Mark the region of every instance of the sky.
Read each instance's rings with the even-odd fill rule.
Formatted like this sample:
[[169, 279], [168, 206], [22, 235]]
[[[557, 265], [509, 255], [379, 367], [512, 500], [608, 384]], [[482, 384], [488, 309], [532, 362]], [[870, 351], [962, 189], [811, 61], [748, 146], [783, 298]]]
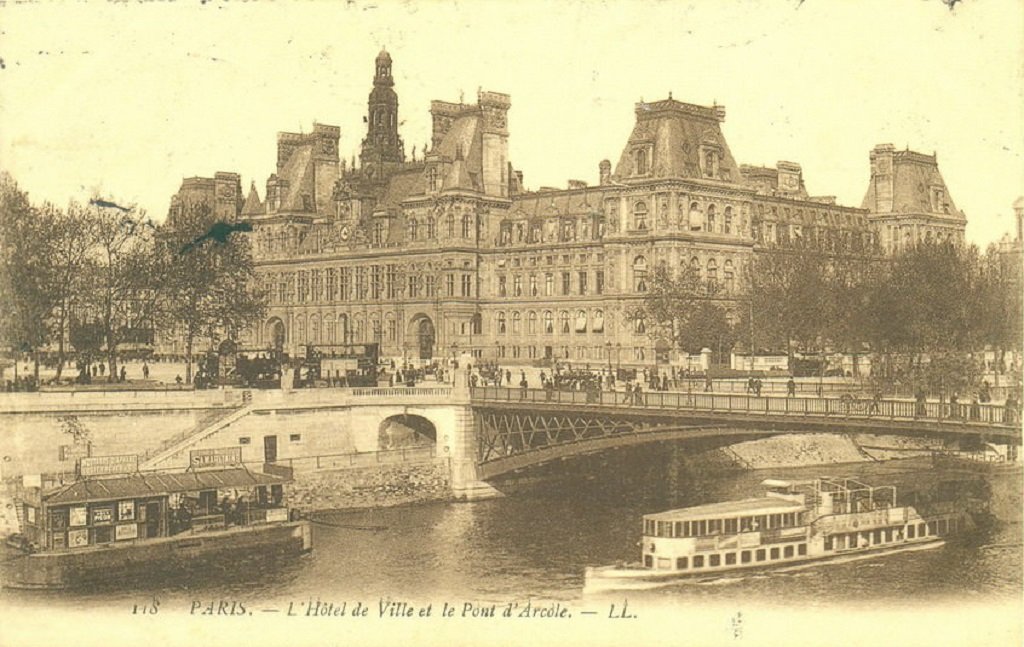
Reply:
[[942, 0], [780, 0], [757, 2], [476, 1], [211, 2], [33, 3], [0, 5], [0, 163], [35, 200], [64, 204], [96, 195], [145, 208], [154, 219], [161, 219], [183, 178], [227, 171], [240, 172], [245, 191], [254, 180], [261, 196], [276, 159], [276, 132], [310, 132], [314, 121], [341, 127], [341, 153], [348, 158], [358, 151], [376, 54], [384, 45], [392, 55], [407, 156], [430, 139], [429, 104], [431, 99], [475, 101], [478, 88], [511, 94], [509, 156], [529, 187], [564, 186], [570, 178], [596, 183], [600, 159], [616, 162], [633, 125], [635, 102], [672, 97], [692, 103], [727, 107], [723, 131], [737, 162], [773, 166], [778, 159], [799, 162], [811, 195], [835, 195], [842, 205], [860, 206], [868, 183], [868, 153], [879, 142], [936, 155], [953, 201], [968, 215], [967, 239], [984, 246], [1013, 230], [1012, 202], [1024, 192], [1024, 4], [1016, 0], [961, 0], [951, 11]]

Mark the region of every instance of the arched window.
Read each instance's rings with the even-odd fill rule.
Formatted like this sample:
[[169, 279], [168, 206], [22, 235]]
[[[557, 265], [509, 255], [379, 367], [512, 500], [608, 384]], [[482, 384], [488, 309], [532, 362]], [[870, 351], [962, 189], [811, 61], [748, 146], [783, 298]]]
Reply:
[[309, 340], [313, 343], [318, 343], [320, 340], [319, 332], [320, 333], [319, 317], [316, 315], [312, 315], [309, 320]]
[[497, 312], [497, 334], [505, 334], [507, 329], [506, 316], [504, 312]]
[[554, 281], [553, 274], [547, 273], [545, 276], [545, 296], [552, 296], [554, 293]]
[[527, 325], [527, 332], [532, 335], [537, 333], [537, 322], [538, 320], [537, 313], [533, 311], [528, 312]]
[[521, 331], [521, 314], [518, 312], [513, 312], [512, 317], [512, 334], [519, 334]]
[[646, 203], [642, 201], [638, 201], [633, 206], [634, 229], [640, 230], [644, 230], [648, 229], [648, 225], [647, 221], [648, 213]]
[[726, 260], [724, 264], [723, 273], [724, 285], [726, 292], [731, 293], [733, 292], [735, 287], [734, 282], [734, 268], [731, 260]]
[[530, 296], [538, 296], [538, 287], [537, 276], [532, 273], [529, 277], [529, 292]]
[[732, 226], [733, 212], [732, 207], [726, 207], [724, 211], [723, 218], [723, 233], [728, 234], [732, 234]]
[[471, 319], [471, 334], [477, 335], [482, 334], [482, 318], [479, 313], [473, 315]]
[[645, 256], [638, 256], [633, 260], [634, 290], [641, 293], [647, 291], [647, 264]]
[[559, 315], [559, 319], [560, 329], [561, 333], [566, 334], [570, 333], [570, 315], [568, 311], [560, 311]]
[[717, 263], [714, 258], [708, 260], [707, 267], [707, 278], [709, 290], [713, 292], [717, 287]]
[[701, 275], [701, 265], [699, 260], [696, 256], [690, 259], [690, 268], [694, 275], [695, 279], [700, 279]]
[[599, 310], [595, 310], [591, 322], [591, 328], [592, 332], [599, 333], [604, 333], [604, 316], [602, 310], [598, 309]]
[[426, 239], [432, 239], [436, 238], [436, 222], [434, 216], [428, 216], [426, 222]]
[[469, 213], [462, 216], [462, 237], [467, 239], [471, 237], [472, 231], [472, 217]]
[[543, 316], [544, 318], [544, 330], [545, 334], [553, 334], [554, 330], [554, 322], [553, 315], [552, 311], [545, 311]]
[[338, 326], [339, 340], [343, 343], [347, 343], [351, 342], [351, 332], [349, 329], [349, 322], [347, 314], [340, 314], [338, 321]]
[[642, 148], [636, 151], [636, 173], [639, 175], [643, 175], [648, 173], [648, 155], [646, 149]]
[[641, 313], [634, 318], [634, 331], [636, 335], [646, 334], [646, 323], [645, 318]]
[[688, 220], [689, 222], [689, 231], [702, 231], [704, 227], [704, 217], [701, 211], [698, 203], [695, 201], [690, 203]]
[[587, 330], [587, 314], [585, 310], [581, 309], [577, 311], [575, 321], [575, 333], [585, 333]]
[[410, 241], [416, 241], [418, 236], [418, 222], [416, 218], [410, 218], [408, 225], [408, 235]]
[[714, 232], [716, 229], [716, 209], [714, 205], [709, 205], [707, 209], [706, 222], [706, 232]]
[[517, 274], [513, 276], [513, 296], [518, 297], [522, 296], [522, 277]]
[[455, 234], [455, 218], [453, 213], [449, 212], [446, 216], [446, 224], [447, 236], [450, 238], [454, 238]]

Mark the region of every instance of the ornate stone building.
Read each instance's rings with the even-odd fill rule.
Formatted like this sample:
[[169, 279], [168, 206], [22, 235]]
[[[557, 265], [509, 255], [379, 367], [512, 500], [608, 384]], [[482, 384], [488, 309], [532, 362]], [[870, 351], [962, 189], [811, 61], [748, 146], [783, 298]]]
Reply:
[[[723, 134], [724, 107], [694, 105], [671, 99], [636, 105], [636, 122], [614, 168], [607, 159], [599, 163], [597, 185], [571, 180], [566, 188], [529, 191], [508, 158], [510, 96], [481, 90], [475, 104], [433, 101], [431, 144], [408, 161], [398, 130], [398, 99], [391, 74], [392, 58], [383, 50], [377, 58], [359, 164], [338, 159], [339, 128], [315, 123], [309, 134], [278, 133], [276, 170], [266, 182], [264, 201], [253, 184], [244, 202], [238, 196], [235, 215], [254, 223], [253, 239], [261, 276], [272, 296], [268, 318], [250, 334], [249, 344], [295, 351], [302, 345], [379, 341], [383, 355], [413, 359], [442, 358], [464, 353], [510, 363], [556, 358], [591, 364], [648, 365], [673, 359], [648, 334], [646, 321], [636, 315], [655, 268], [692, 267], [721, 287], [720, 297], [728, 307], [739, 294], [752, 255], [784, 247], [805, 246], [873, 255], [928, 236], [962, 239], [965, 220], [952, 204], [933, 157], [880, 145], [871, 154], [871, 183], [861, 209], [837, 205], [834, 198], [808, 196], [799, 163], [779, 162], [774, 169], [737, 164]], [[172, 201], [172, 213], [189, 199], [193, 178]]]

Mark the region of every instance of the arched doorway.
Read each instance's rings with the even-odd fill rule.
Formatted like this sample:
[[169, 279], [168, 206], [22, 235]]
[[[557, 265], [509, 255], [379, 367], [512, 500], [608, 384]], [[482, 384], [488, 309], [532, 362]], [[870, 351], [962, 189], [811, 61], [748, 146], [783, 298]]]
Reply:
[[415, 351], [420, 359], [428, 360], [433, 358], [434, 354], [434, 347], [436, 339], [436, 332], [432, 320], [427, 316], [422, 314], [413, 318], [410, 323], [410, 330], [409, 339], [413, 340], [415, 345]]
[[385, 419], [380, 425], [378, 435], [378, 449], [383, 450], [389, 450], [419, 447], [428, 447], [436, 443], [437, 432], [432, 422], [424, 417], [416, 415], [396, 415]]
[[276, 317], [268, 320], [265, 329], [266, 332], [265, 337], [273, 349], [279, 351], [283, 350], [286, 339], [285, 326], [282, 320]]

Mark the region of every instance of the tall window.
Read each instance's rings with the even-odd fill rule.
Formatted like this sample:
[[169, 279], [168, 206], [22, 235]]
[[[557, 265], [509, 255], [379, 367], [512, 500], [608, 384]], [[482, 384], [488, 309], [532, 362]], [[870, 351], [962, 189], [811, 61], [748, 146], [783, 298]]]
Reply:
[[570, 315], [568, 311], [560, 311], [559, 315], [559, 319], [560, 331], [564, 334], [570, 334]]
[[373, 265], [371, 268], [371, 298], [376, 300], [381, 298], [383, 278], [382, 269], [381, 265]]
[[576, 333], [585, 333], [587, 330], [587, 315], [586, 311], [581, 309], [577, 311], [575, 319], [575, 325], [574, 329]]
[[554, 293], [554, 279], [552, 273], [547, 273], [545, 276], [545, 288], [544, 292], [545, 296], [552, 296]]
[[455, 238], [455, 218], [453, 213], [448, 213], [446, 217], [446, 224], [447, 234], [449, 238]]
[[544, 318], [544, 330], [545, 334], [553, 334], [554, 330], [554, 322], [553, 315], [552, 311], [545, 311], [543, 316]]
[[386, 282], [385, 286], [386, 296], [389, 299], [396, 299], [399, 288], [397, 266], [393, 264], [386, 265]]
[[422, 277], [418, 272], [409, 273], [408, 280], [408, 291], [409, 297], [414, 299], [420, 296]]
[[429, 190], [433, 192], [438, 190], [438, 173], [436, 167], [430, 167], [427, 172], [427, 177]]
[[639, 201], [634, 204], [633, 209], [634, 229], [640, 230], [644, 230], [648, 229], [648, 220], [647, 222], [648, 212], [646, 204], [644, 201]]
[[723, 216], [724, 220], [723, 225], [723, 233], [728, 234], [732, 234], [732, 224], [733, 214], [732, 207], [726, 207]]
[[335, 301], [337, 298], [337, 268], [329, 268], [327, 271], [327, 292], [326, 299], [329, 301]]
[[707, 278], [709, 291], [713, 292], [718, 288], [717, 281], [718, 278], [717, 273], [717, 264], [714, 258], [708, 260], [707, 269]]
[[646, 323], [644, 315], [637, 315], [634, 319], [634, 332], [638, 335], [642, 334], [646, 334]]
[[636, 173], [639, 175], [643, 175], [648, 173], [649, 167], [648, 154], [646, 149], [643, 148], [636, 151]]
[[307, 272], [305, 271], [298, 271], [298, 302], [306, 302], [308, 298], [308, 292], [309, 290]]
[[408, 222], [408, 236], [410, 241], [416, 241], [418, 237], [418, 222], [416, 218], [410, 218]]
[[464, 214], [462, 218], [462, 238], [467, 239], [471, 238], [472, 232], [472, 216], [468, 214]]
[[595, 273], [595, 294], [599, 295], [603, 294], [604, 286], [604, 270], [597, 270]]
[[429, 299], [437, 296], [437, 283], [435, 275], [428, 275], [425, 280], [426, 290], [426, 295]]
[[716, 210], [714, 205], [709, 205], [707, 209], [706, 220], [706, 232], [714, 232], [716, 228]]
[[726, 260], [724, 264], [723, 270], [724, 288], [728, 293], [732, 293], [734, 290], [734, 268], [731, 260]]
[[392, 343], [397, 341], [397, 322], [393, 318], [389, 318], [386, 322], [387, 326], [387, 341], [392, 342]]
[[517, 274], [513, 276], [513, 296], [518, 297], [522, 296], [522, 277]]
[[701, 276], [701, 267], [699, 259], [696, 257], [692, 257], [690, 263], [690, 267], [693, 274], [695, 278], [699, 280]]
[[530, 296], [538, 296], [538, 287], [537, 276], [532, 273], [529, 277], [529, 292]]
[[519, 334], [521, 331], [521, 314], [518, 312], [513, 312], [512, 317], [512, 334]]
[[633, 268], [634, 290], [641, 293], [647, 291], [647, 264], [645, 256], [638, 256], [634, 259]]
[[351, 298], [351, 293], [350, 289], [352, 277], [351, 274], [351, 269], [348, 267], [342, 267], [340, 271], [340, 296], [341, 300], [346, 301]]
[[463, 274], [461, 278], [461, 296], [468, 297], [472, 296], [472, 275], [467, 274]]
[[528, 312], [527, 327], [527, 332], [532, 335], [537, 333], [537, 313], [533, 311]]
[[455, 277], [453, 273], [450, 272], [446, 274], [446, 295], [450, 297], [455, 296]]
[[374, 224], [373, 233], [373, 238], [372, 243], [378, 245], [383, 244], [386, 240], [385, 226], [383, 222], [378, 222]]
[[579, 295], [586, 295], [588, 287], [588, 274], [586, 270], [578, 272], [578, 279]]
[[504, 312], [498, 312], [497, 317], [497, 334], [505, 334], [507, 330], [507, 323], [506, 316]]
[[569, 295], [571, 290], [571, 274], [568, 272], [562, 272], [561, 275], [562, 282], [562, 286], [561, 295]]
[[426, 220], [426, 236], [428, 239], [432, 239], [436, 238], [436, 222], [434, 216], [428, 216]]
[[503, 275], [498, 277], [498, 297], [507, 297], [507, 277]]

